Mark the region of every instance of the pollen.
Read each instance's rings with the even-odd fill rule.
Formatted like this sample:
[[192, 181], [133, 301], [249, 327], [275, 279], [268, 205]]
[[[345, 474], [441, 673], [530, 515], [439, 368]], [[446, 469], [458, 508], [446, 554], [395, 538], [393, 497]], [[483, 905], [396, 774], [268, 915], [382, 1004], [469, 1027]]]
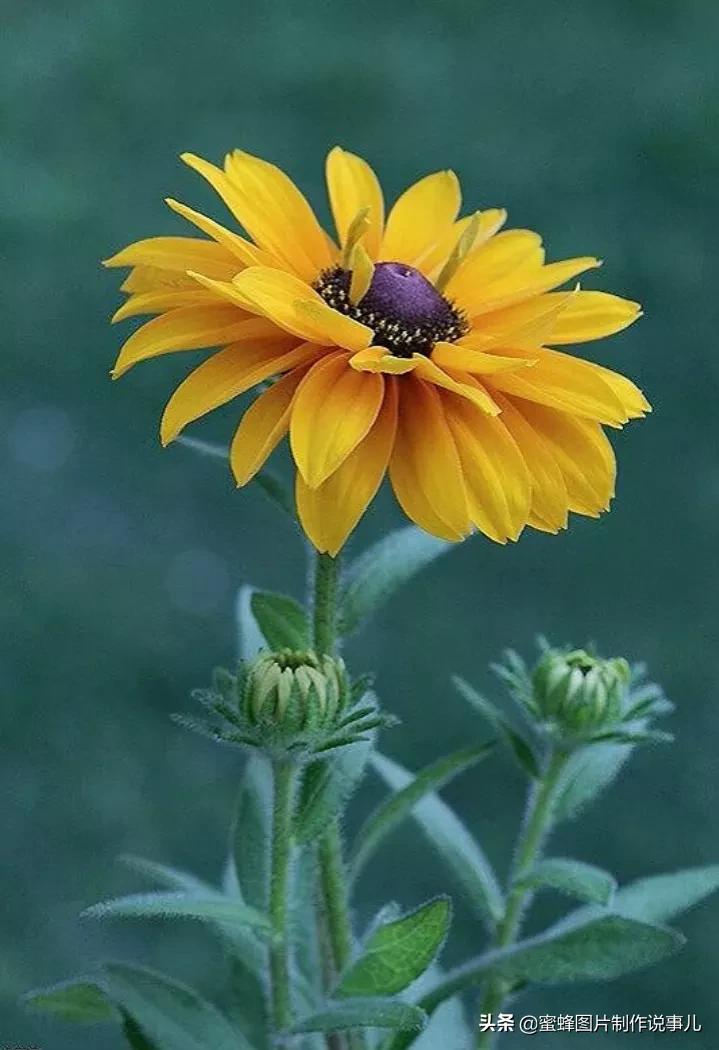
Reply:
[[413, 267], [399, 262], [381, 262], [375, 265], [372, 281], [364, 297], [357, 304], [352, 304], [349, 295], [351, 271], [338, 267], [324, 270], [314, 284], [315, 289], [330, 307], [370, 327], [375, 332], [375, 344], [383, 346], [395, 356], [409, 358], [416, 352], [428, 357], [437, 341], [454, 342], [470, 330], [465, 315], [439, 292], [423, 274]]

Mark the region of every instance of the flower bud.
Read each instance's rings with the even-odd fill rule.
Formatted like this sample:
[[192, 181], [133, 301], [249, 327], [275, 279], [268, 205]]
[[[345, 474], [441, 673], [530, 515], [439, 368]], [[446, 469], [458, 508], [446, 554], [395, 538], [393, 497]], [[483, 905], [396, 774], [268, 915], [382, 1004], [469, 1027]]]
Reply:
[[347, 696], [347, 680], [343, 661], [326, 656], [320, 657], [311, 652], [299, 652], [286, 649], [278, 652], [261, 654], [247, 669], [243, 697], [244, 712], [249, 724], [261, 730], [272, 732], [283, 738], [292, 737], [305, 731], [314, 732], [331, 729], [344, 706]]
[[623, 658], [603, 660], [592, 656], [582, 649], [568, 652], [549, 650], [535, 667], [532, 677], [534, 699], [542, 720], [565, 735], [579, 737], [613, 726], [622, 720], [624, 702], [631, 676], [629, 665]]
[[273, 758], [289, 754], [306, 759], [327, 754], [337, 748], [368, 739], [367, 734], [389, 721], [379, 710], [374, 696], [361, 679], [351, 684], [343, 660], [312, 652], [285, 649], [275, 652], [263, 652], [250, 662], [241, 664], [235, 674], [221, 668], [214, 672], [212, 689], [195, 690], [195, 698], [218, 719], [215, 724], [178, 715], [180, 723], [217, 741], [260, 750]]

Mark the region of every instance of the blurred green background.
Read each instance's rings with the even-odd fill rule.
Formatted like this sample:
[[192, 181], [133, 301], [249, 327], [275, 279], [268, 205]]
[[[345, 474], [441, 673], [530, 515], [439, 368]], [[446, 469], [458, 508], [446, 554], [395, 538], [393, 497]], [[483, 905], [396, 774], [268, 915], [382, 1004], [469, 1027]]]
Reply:
[[[712, 0], [534, 2], [490, 0], [323, 2], [108, 3], [4, 1], [0, 62], [3, 144], [0, 177], [4, 317], [1, 450], [4, 493], [0, 520], [3, 851], [0, 1044], [70, 1050], [121, 1046], [115, 1032], [66, 1030], [21, 1014], [15, 1000], [23, 990], [89, 969], [101, 956], [136, 957], [211, 989], [218, 961], [202, 929], [78, 924], [77, 912], [95, 900], [138, 885], [114, 860], [123, 850], [187, 866], [214, 878], [221, 864], [238, 779], [237, 757], [185, 734], [167, 720], [215, 665], [233, 659], [233, 595], [241, 582], [302, 592], [303, 544], [257, 490], [237, 494], [225, 466], [179, 447], [161, 452], [155, 430], [164, 400], [197, 355], [159, 359], [113, 385], [106, 376], [124, 333], [106, 324], [118, 301], [116, 274], [101, 271], [97, 261], [138, 237], [182, 230], [161, 201], [167, 195], [223, 212], [176, 156], [188, 148], [216, 160], [234, 145], [261, 154], [290, 170], [324, 215], [323, 155], [335, 142], [361, 153], [377, 167], [390, 197], [426, 171], [453, 166], [462, 178], [467, 207], [506, 204], [513, 224], [540, 229], [553, 257], [596, 252], [607, 263], [585, 283], [641, 299], [647, 311], [639, 326], [599, 347], [600, 358], [641, 382], [656, 410], [616, 438], [621, 472], [615, 509], [599, 523], [580, 521], [558, 539], [531, 533], [507, 550], [478, 538], [462, 545], [405, 590], [348, 648], [354, 669], [375, 668], [383, 701], [405, 721], [384, 740], [386, 750], [413, 767], [463, 743], [476, 726], [447, 683], [453, 669], [490, 688], [486, 664], [508, 643], [528, 651], [538, 630], [559, 642], [594, 639], [603, 651], [645, 659], [677, 704], [674, 747], [643, 751], [615, 787], [580, 823], [561, 833], [555, 849], [608, 865], [621, 879], [718, 859], [717, 546], [719, 507], [716, 340], [719, 8]], [[682, 957], [616, 984], [541, 991], [526, 999], [526, 1012], [697, 1013], [706, 1032], [687, 1037], [643, 1034], [641, 1046], [719, 1046], [719, 1008], [715, 991], [719, 900], [681, 921], [691, 940]], [[521, 799], [521, 781], [503, 758], [495, 758], [446, 792], [504, 866]], [[360, 904], [363, 916], [391, 895], [409, 906], [444, 886], [442, 868], [408, 831], [367, 874]], [[401, 519], [386, 494], [359, 530], [358, 547]], [[233, 405], [193, 431], [226, 443], [238, 410]], [[450, 954], [480, 949], [479, 934], [462, 910]], [[535, 1037], [541, 1050], [566, 1045], [560, 1036]], [[630, 1037], [604, 1036], [602, 1046], [624, 1045]]]

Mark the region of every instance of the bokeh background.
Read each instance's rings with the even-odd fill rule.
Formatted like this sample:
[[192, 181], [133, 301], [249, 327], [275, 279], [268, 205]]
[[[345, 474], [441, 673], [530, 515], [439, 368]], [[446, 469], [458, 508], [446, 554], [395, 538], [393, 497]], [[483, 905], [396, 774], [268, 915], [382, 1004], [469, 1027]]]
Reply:
[[[639, 380], [656, 408], [653, 416], [616, 437], [621, 472], [615, 509], [599, 523], [579, 521], [559, 539], [531, 533], [506, 550], [478, 538], [455, 550], [404, 591], [348, 648], [355, 669], [375, 668], [383, 701], [405, 721], [384, 740], [386, 750], [413, 767], [463, 743], [477, 728], [447, 683], [453, 669], [492, 689], [487, 664], [507, 643], [528, 651], [537, 632], [645, 659], [677, 704], [674, 747], [643, 751], [599, 805], [560, 836], [555, 849], [607, 865], [623, 879], [719, 859], [715, 817], [719, 800], [717, 744], [719, 465], [717, 458], [716, 252], [719, 100], [716, 60], [719, 10], [712, 0], [534, 2], [497, 0], [318, 2], [217, 0], [213, 4], [5, 1], [0, 49], [3, 341], [0, 643], [3, 851], [0, 1045], [119, 1049], [115, 1032], [66, 1030], [24, 1015], [15, 1003], [22, 990], [90, 969], [102, 956], [135, 957], [209, 988], [219, 962], [202, 929], [78, 924], [82, 906], [139, 885], [114, 859], [127, 850], [215, 876], [221, 866], [239, 773], [236, 758], [180, 731], [167, 720], [215, 665], [233, 659], [233, 598], [240, 582], [302, 592], [303, 543], [257, 491], [235, 492], [225, 465], [177, 447], [161, 452], [155, 426], [165, 399], [197, 355], [159, 359], [113, 386], [107, 374], [123, 334], [106, 323], [118, 303], [116, 274], [101, 271], [97, 262], [129, 241], [182, 228], [161, 201], [168, 194], [220, 214], [200, 181], [176, 159], [187, 148], [216, 160], [237, 145], [288, 168], [326, 217], [322, 171], [324, 152], [337, 142], [364, 155], [378, 168], [390, 197], [424, 172], [452, 166], [461, 176], [468, 208], [506, 204], [513, 224], [542, 230], [553, 257], [596, 252], [607, 263], [585, 282], [642, 300], [647, 317], [600, 349], [601, 358]], [[682, 957], [620, 983], [543, 991], [526, 1000], [527, 1012], [696, 1013], [706, 1029], [700, 1036], [642, 1035], [642, 1046], [719, 1046], [716, 986], [719, 899], [681, 920], [690, 942]], [[446, 792], [504, 867], [523, 787], [507, 761], [496, 757]], [[364, 915], [390, 895], [410, 905], [443, 887], [443, 870], [408, 829], [368, 872], [359, 904]], [[401, 520], [387, 495], [360, 527], [356, 548]], [[195, 429], [196, 436], [226, 443], [238, 410], [235, 405]], [[479, 950], [478, 931], [461, 910], [450, 954]], [[537, 1036], [534, 1045], [545, 1050], [565, 1045], [561, 1036]], [[602, 1046], [624, 1045], [630, 1037], [604, 1036]]]

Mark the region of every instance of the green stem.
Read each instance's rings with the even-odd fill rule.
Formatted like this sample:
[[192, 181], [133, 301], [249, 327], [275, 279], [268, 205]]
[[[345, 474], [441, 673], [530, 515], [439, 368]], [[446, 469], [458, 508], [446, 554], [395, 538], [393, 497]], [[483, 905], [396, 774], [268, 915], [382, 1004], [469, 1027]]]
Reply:
[[326, 554], [317, 554], [315, 564], [313, 599], [313, 644], [317, 655], [333, 655], [336, 644], [336, 610], [339, 575], [339, 558], [333, 558]]
[[[515, 943], [521, 928], [522, 919], [531, 897], [531, 891], [523, 882], [539, 860], [543, 846], [552, 824], [552, 813], [557, 787], [567, 759], [566, 754], [560, 750], [551, 750], [542, 779], [533, 786], [523, 823], [516, 846], [505, 912], [497, 927], [492, 948], [499, 949], [508, 947]], [[500, 1012], [511, 989], [511, 983], [498, 978], [489, 980], [480, 1004], [480, 1014], [495, 1016]], [[488, 1050], [495, 1043], [495, 1033], [490, 1031], [478, 1032], [477, 1050]]]
[[287, 924], [288, 898], [288, 885], [291, 857], [292, 823], [295, 777], [295, 765], [293, 760], [282, 758], [273, 762], [273, 814], [271, 855], [270, 914], [272, 937], [270, 949], [272, 1028], [274, 1035], [279, 1035], [291, 1027], [292, 1013], [289, 970], [289, 950]]
[[[321, 838], [318, 851], [322, 894], [328, 946], [331, 958], [327, 959], [326, 971], [335, 979], [350, 959], [352, 948], [352, 930], [350, 921], [347, 882], [339, 823], [335, 819]], [[337, 598], [340, 560], [325, 554], [316, 554], [312, 600], [314, 650], [319, 655], [334, 655], [337, 643]], [[352, 1050], [362, 1050], [364, 1039], [361, 1033], [352, 1033], [346, 1038], [338, 1034], [328, 1038], [328, 1047], [332, 1050], [343, 1050], [348, 1047]]]

